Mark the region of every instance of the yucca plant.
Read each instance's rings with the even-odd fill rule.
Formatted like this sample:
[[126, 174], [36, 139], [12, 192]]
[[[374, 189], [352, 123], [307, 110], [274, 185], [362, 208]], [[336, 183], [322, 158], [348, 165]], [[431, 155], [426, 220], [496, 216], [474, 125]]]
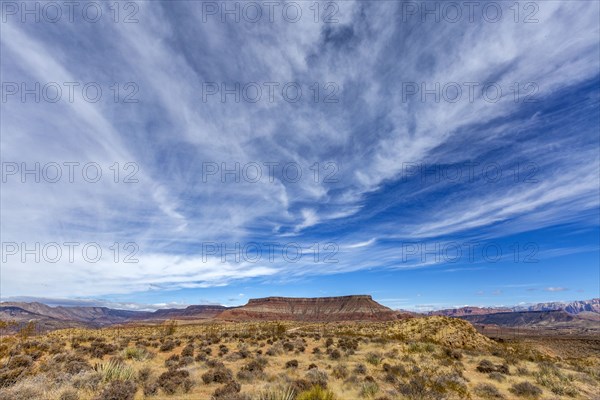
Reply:
[[101, 374], [104, 382], [109, 382], [118, 380], [121, 381], [133, 380], [135, 377], [135, 371], [129, 366], [121, 362], [113, 360], [111, 360], [107, 363], [96, 364], [94, 367], [95, 370]]
[[373, 397], [377, 394], [379, 390], [379, 386], [374, 382], [364, 382], [362, 386], [360, 392], [361, 396], [364, 397]]
[[337, 400], [333, 392], [329, 390], [324, 389], [320, 386], [314, 386], [309, 390], [305, 391], [299, 394], [296, 400]]
[[373, 352], [371, 352], [367, 354], [366, 359], [367, 362], [375, 366], [377, 366], [382, 362], [383, 358], [381, 354]]
[[272, 388], [260, 394], [256, 400], [295, 400], [295, 392], [293, 388], [289, 387], [279, 387], [277, 388]]

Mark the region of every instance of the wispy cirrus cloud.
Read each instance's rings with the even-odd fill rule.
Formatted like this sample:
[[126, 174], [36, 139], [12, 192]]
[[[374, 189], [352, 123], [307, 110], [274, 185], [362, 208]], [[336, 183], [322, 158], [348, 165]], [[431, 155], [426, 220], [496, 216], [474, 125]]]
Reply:
[[[2, 189], [2, 240], [13, 242], [98, 242], [106, 252], [100, 261], [59, 264], [14, 261], [2, 263], [2, 292], [7, 295], [74, 296], [140, 292], [152, 287], [170, 290], [228, 285], [238, 280], [340, 273], [374, 268], [403, 270], [440, 264], [416, 259], [405, 261], [398, 242], [443, 237], [444, 243], [464, 237], [490, 239], [567, 223], [589, 226], [599, 206], [596, 124], [583, 118], [598, 106], [598, 92], [588, 86], [598, 79], [598, 3], [548, 1], [540, 6], [537, 24], [516, 24], [508, 18], [496, 23], [446, 23], [398, 22], [400, 2], [340, 2], [339, 23], [328, 26], [304, 19], [298, 23], [237, 24], [202, 20], [201, 9], [194, 3], [141, 2], [138, 24], [67, 24], [53, 30], [49, 25], [9, 22], [2, 25], [3, 80], [19, 82], [98, 82], [108, 94], [98, 104], [84, 101], [49, 103], [10, 101], [3, 104], [2, 157], [4, 161], [40, 163], [74, 161], [99, 163], [108, 179], [97, 182], [23, 183], [11, 178]], [[201, 86], [205, 83], [300, 82], [308, 99], [311, 84], [335, 83], [338, 103], [273, 101], [245, 102], [203, 101]], [[303, 248], [335, 242], [335, 263], [324, 265], [308, 261], [249, 262], [202, 258], [202, 244], [267, 242], [296, 243]], [[406, 84], [462, 82], [495, 82], [506, 90], [497, 102], [485, 101], [478, 90], [474, 101], [447, 102], [406, 95]], [[467, 183], [441, 179], [424, 184], [419, 174], [406, 177], [406, 165], [458, 166], [467, 162], [500, 166], [504, 174], [492, 183], [480, 173]], [[108, 248], [114, 243], [136, 242], [140, 250], [138, 264], [113, 263]], [[114, 103], [110, 86], [133, 81], [139, 89], [137, 104]], [[222, 168], [260, 164], [263, 174], [256, 182], [232, 180]], [[536, 104], [517, 103], [510, 89], [516, 82], [537, 84]], [[114, 183], [110, 167], [132, 163], [139, 168], [136, 184]], [[286, 179], [280, 167], [294, 163], [303, 173], [298, 182]], [[279, 163], [272, 178], [264, 163]], [[533, 164], [536, 172], [526, 168], [516, 177], [515, 168]], [[216, 174], [207, 176], [207, 165], [220, 167]]]

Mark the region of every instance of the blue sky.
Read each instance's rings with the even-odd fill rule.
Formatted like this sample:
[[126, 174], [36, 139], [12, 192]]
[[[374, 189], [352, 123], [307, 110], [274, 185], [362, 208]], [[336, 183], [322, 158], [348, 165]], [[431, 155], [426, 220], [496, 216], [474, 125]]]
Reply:
[[[600, 92], [599, 3], [583, 1], [538, 2], [532, 10], [519, 3], [519, 15], [502, 2], [502, 18], [494, 19], [478, 10], [453, 22], [420, 15], [423, 2], [322, 2], [315, 22], [313, 2], [285, 2], [302, 13], [296, 22], [276, 8], [271, 21], [265, 15], [254, 23], [243, 13], [239, 22], [226, 13], [222, 2], [149, 1], [116, 11], [105, 4], [96, 23], [75, 12], [73, 22], [64, 17], [53, 23], [46, 12], [37, 23], [19, 8], [3, 8], [1, 30], [2, 282], [2, 298], [41, 298], [65, 303], [104, 304], [128, 308], [150, 308], [205, 303], [240, 305], [252, 297], [368, 294], [389, 307], [422, 310], [467, 305], [499, 305], [592, 298], [600, 296], [600, 136]], [[102, 252], [95, 260], [81, 252], [91, 244]], [[71, 261], [66, 243], [77, 243]], [[250, 3], [231, 3], [244, 11]]]

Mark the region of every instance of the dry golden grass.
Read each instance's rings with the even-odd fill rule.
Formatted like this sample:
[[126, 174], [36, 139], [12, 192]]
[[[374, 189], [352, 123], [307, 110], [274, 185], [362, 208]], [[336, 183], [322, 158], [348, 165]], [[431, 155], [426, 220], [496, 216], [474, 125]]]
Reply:
[[471, 325], [463, 321], [444, 317], [428, 317], [385, 323], [306, 324], [294, 323], [185, 323], [111, 328], [98, 330], [66, 329], [35, 337], [4, 337], [0, 346], [0, 400], [39, 399], [77, 400], [180, 399], [262, 400], [377, 399], [491, 399], [495, 398], [594, 399], [600, 389], [598, 354], [563, 360], [531, 348], [527, 343], [497, 343], [477, 333]]

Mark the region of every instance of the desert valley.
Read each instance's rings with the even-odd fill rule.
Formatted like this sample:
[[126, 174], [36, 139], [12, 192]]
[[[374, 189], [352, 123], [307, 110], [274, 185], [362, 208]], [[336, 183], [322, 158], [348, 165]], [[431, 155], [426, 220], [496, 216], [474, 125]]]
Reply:
[[591, 399], [598, 398], [600, 357], [600, 299], [567, 303], [540, 304], [510, 308], [486, 308], [468, 307], [435, 311], [427, 314], [393, 310], [378, 303], [367, 295], [318, 298], [295, 298], [273, 297], [251, 300], [244, 306], [193, 305], [183, 309], [166, 309], [149, 312], [126, 311], [99, 307], [52, 307], [39, 303], [1, 303], [2, 332], [0, 382], [0, 399], [120, 400], [149, 399], [289, 400], [354, 399]]

